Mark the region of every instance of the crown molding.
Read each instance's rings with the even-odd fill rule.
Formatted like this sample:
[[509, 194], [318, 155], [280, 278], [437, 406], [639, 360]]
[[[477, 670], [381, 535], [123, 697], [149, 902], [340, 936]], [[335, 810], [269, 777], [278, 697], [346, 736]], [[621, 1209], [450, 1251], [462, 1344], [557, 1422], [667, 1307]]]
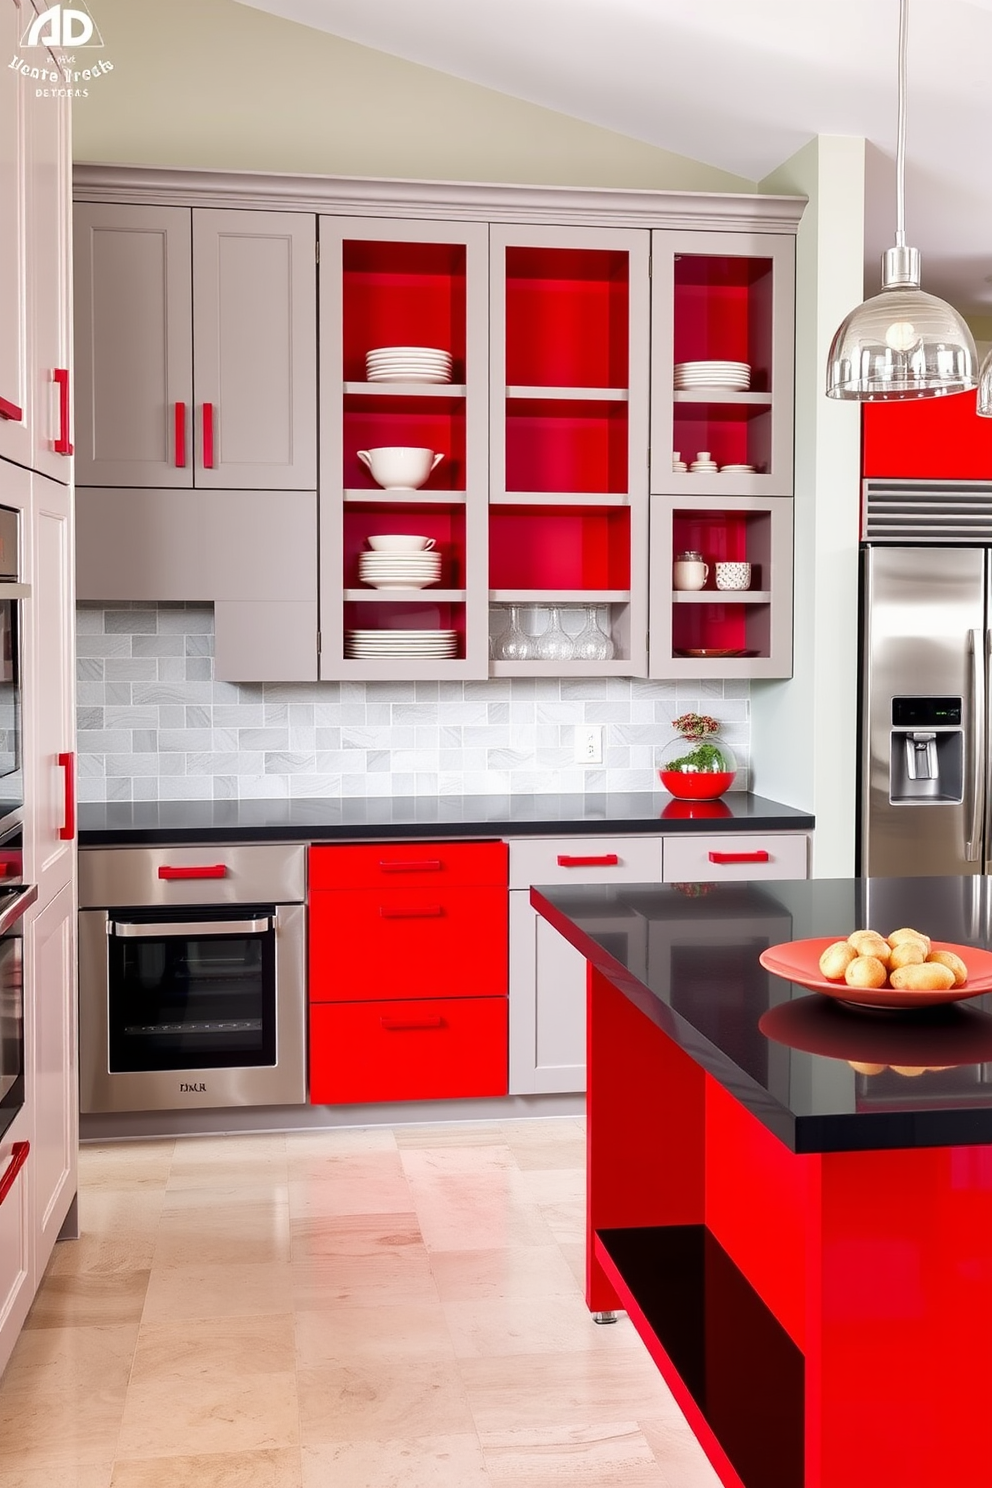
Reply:
[[807, 198], [798, 196], [499, 184], [197, 170], [80, 164], [73, 169], [73, 193], [76, 201], [301, 211], [341, 216], [435, 218], [440, 213], [448, 220], [775, 233], [795, 235]]

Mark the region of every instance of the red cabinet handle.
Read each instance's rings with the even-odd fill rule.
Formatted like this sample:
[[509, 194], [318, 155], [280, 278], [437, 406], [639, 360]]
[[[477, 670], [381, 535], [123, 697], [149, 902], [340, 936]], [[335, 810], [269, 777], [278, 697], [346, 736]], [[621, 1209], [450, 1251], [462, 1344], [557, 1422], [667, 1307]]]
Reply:
[[769, 853], [765, 850], [756, 850], [749, 852], [726, 852], [710, 851], [708, 855], [709, 861], [715, 864], [755, 863], [769, 862]]
[[435, 1017], [425, 1017], [405, 1019], [380, 1016], [380, 1023], [383, 1029], [390, 1031], [441, 1029], [444, 1025], [443, 1018], [439, 1015]]
[[216, 879], [223, 879], [227, 873], [226, 865], [222, 864], [215, 865], [175, 866], [162, 865], [158, 869], [158, 878], [165, 880]]
[[28, 1140], [12, 1144], [10, 1161], [0, 1181], [0, 1205], [3, 1202], [13, 1185], [21, 1168], [28, 1157], [30, 1146]]
[[55, 453], [70, 457], [74, 451], [70, 438], [70, 406], [69, 369], [57, 368], [53, 372], [53, 379], [59, 387], [59, 415], [60, 433], [53, 446]]
[[617, 854], [613, 853], [587, 856], [561, 854], [557, 855], [557, 864], [563, 867], [614, 866], [618, 865], [619, 859]]
[[380, 916], [384, 918], [403, 918], [442, 917], [444, 912], [442, 905], [430, 905], [421, 907], [407, 908], [396, 908], [385, 906], [380, 906]]
[[174, 410], [174, 444], [175, 464], [177, 468], [185, 468], [187, 460], [186, 445], [186, 402], [176, 402]]
[[0, 397], [0, 417], [16, 422], [21, 422], [23, 419], [23, 409], [6, 398]]
[[72, 840], [75, 836], [75, 757], [73, 752], [62, 752], [57, 755], [57, 763], [64, 771], [64, 822], [59, 831], [60, 840]]
[[399, 860], [380, 860], [379, 867], [384, 872], [440, 871], [443, 866], [440, 860], [403, 861]]
[[203, 462], [204, 468], [210, 469], [214, 468], [214, 405], [206, 401], [203, 405]]

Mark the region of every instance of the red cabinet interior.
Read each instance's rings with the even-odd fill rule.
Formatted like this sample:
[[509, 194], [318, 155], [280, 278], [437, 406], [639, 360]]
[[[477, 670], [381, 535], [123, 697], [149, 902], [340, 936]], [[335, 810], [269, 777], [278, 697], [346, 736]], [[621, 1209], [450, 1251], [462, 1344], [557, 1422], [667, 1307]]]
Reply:
[[711, 569], [703, 592], [713, 594], [712, 602], [685, 602], [675, 599], [672, 608], [672, 646], [675, 653], [695, 649], [732, 649], [758, 656], [769, 656], [771, 643], [771, 613], [769, 604], [730, 602], [715, 587], [715, 564], [721, 561], [746, 561], [751, 563], [751, 591], [768, 590], [771, 580], [771, 515], [767, 512], [746, 512], [690, 508], [673, 511], [673, 555], [688, 550], [699, 551]]
[[466, 642], [465, 605], [423, 601], [396, 600], [380, 602], [347, 601], [343, 606], [344, 630], [453, 630], [458, 632], [454, 656], [464, 657]]
[[628, 423], [626, 403], [591, 400], [510, 398], [506, 405], [505, 491], [516, 492], [624, 493], [628, 487]]
[[466, 328], [466, 249], [460, 244], [348, 240], [343, 245], [343, 300], [344, 380], [365, 381], [365, 355], [369, 350], [386, 346], [426, 346], [450, 351], [453, 359], [452, 381], [465, 382]]
[[508, 998], [457, 998], [409, 1003], [378, 1001], [312, 1006], [310, 1016], [310, 1101], [317, 1104], [468, 1098], [507, 1094]]
[[747, 362], [751, 368], [751, 391], [769, 391], [771, 387], [773, 263], [771, 259], [722, 255], [681, 254], [676, 257], [674, 268], [674, 361], [727, 360]]
[[[608, 250], [519, 246], [506, 249], [506, 383], [522, 386], [626, 388], [628, 384], [629, 269], [626, 253]], [[579, 489], [568, 484], [559, 489]]]
[[862, 413], [863, 447], [862, 469], [865, 477], [946, 480], [992, 479], [992, 420], [976, 416], [976, 392], [970, 392], [943, 397], [863, 404]]
[[630, 589], [630, 509], [623, 507], [571, 507], [537, 508], [497, 506], [490, 509], [489, 552], [491, 589], [591, 589]]
[[371, 394], [346, 394], [344, 401], [343, 424], [343, 484], [346, 489], [382, 490], [357, 456], [357, 450], [400, 446], [428, 448], [444, 455], [421, 489], [436, 491], [464, 491], [466, 483], [465, 407], [463, 398], [384, 397]]
[[771, 460], [772, 414], [768, 404], [753, 404], [706, 402], [680, 402], [677, 397], [673, 407], [673, 449], [678, 450], [682, 459], [690, 464], [703, 451], [708, 451], [717, 464], [752, 464], [759, 473], [768, 472]]
[[[343, 583], [346, 588], [360, 587], [358, 554], [370, 551], [366, 538], [381, 534], [408, 534], [434, 538], [434, 551], [442, 556], [441, 575], [437, 586], [443, 588], [463, 588], [466, 582], [465, 561], [465, 504], [446, 506], [440, 504], [420, 505], [408, 500], [395, 507], [382, 503], [351, 501], [345, 505], [343, 531]], [[430, 588], [420, 592], [430, 598]]]

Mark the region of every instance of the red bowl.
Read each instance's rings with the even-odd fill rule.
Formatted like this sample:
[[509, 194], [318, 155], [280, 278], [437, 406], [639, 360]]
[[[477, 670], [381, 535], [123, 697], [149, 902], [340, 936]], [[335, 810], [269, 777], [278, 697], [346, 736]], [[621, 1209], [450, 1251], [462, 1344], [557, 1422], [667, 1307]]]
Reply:
[[701, 800], [714, 799], [722, 795], [732, 784], [735, 772], [694, 772], [672, 771], [660, 769], [659, 774], [663, 786], [674, 798], [682, 800]]

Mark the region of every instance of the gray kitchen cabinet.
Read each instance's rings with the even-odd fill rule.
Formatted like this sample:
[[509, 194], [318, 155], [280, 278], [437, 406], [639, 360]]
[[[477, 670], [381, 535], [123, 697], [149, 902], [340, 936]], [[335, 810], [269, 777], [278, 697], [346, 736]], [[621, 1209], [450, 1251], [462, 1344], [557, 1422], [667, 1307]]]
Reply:
[[316, 282], [314, 218], [308, 214], [93, 202], [77, 203], [75, 266], [78, 344], [76, 485], [306, 490], [316, 487]]
[[77, 912], [75, 887], [73, 882], [31, 916], [24, 929], [26, 1000], [30, 1030], [31, 1070], [34, 1110], [34, 1132], [30, 1155], [36, 1255], [35, 1274], [39, 1281], [63, 1225], [76, 1229], [72, 1211], [77, 1189], [78, 1115], [79, 1111], [76, 1004], [76, 940]]
[[[29, 342], [28, 246], [26, 226], [27, 124], [28, 81], [18, 72], [5, 66], [0, 74], [0, 456], [29, 466], [31, 439], [28, 415], [31, 388]], [[17, 54], [25, 23], [23, 10], [12, 0], [0, 0], [0, 43], [7, 57]]]

